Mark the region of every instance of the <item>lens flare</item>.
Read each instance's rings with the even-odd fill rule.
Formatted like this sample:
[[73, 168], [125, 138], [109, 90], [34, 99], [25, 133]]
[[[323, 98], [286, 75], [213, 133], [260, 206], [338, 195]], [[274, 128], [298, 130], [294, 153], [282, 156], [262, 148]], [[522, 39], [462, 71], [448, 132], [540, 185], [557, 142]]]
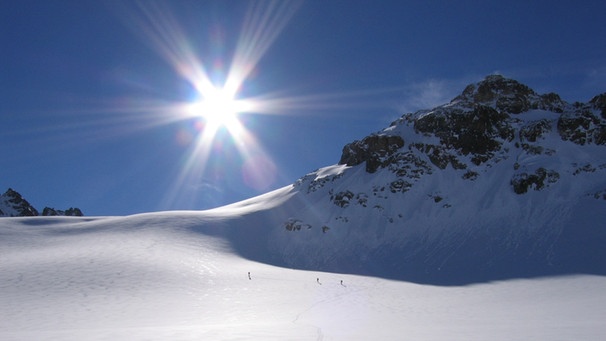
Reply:
[[[252, 191], [268, 190], [278, 178], [277, 164], [243, 122], [254, 122], [244, 116], [257, 114], [286, 115], [303, 112], [307, 115], [320, 114], [338, 108], [384, 107], [375, 98], [369, 99], [369, 95], [402, 90], [396, 88], [344, 93], [296, 94], [284, 90], [247, 97], [242, 94], [242, 89], [250, 89], [253, 82], [250, 78], [258, 72], [258, 64], [279, 36], [300, 5], [302, 1], [251, 1], [241, 23], [239, 34], [232, 49], [225, 49], [226, 33], [218, 26], [210, 27], [213, 37], [205, 41], [197, 35], [187, 35], [181, 20], [177, 20], [167, 2], [153, 2], [115, 3], [117, 14], [123, 18], [123, 22], [169, 66], [177, 76], [189, 84], [187, 100], [173, 101], [155, 98], [123, 98], [102, 105], [105, 115], [97, 117], [101, 110], [91, 110], [88, 121], [79, 120], [73, 131], [85, 124], [116, 134], [129, 134], [136, 130], [150, 129], [158, 126], [183, 125], [175, 133], [173, 140], [176, 145], [186, 150], [174, 173], [175, 180], [158, 206], [162, 209], [173, 209], [177, 207], [197, 207], [192, 205], [199, 196], [208, 196], [201, 191], [212, 190], [214, 194], [222, 190], [219, 184], [226, 171], [240, 173], [228, 175], [241, 180]], [[141, 80], [134, 82], [126, 75], [118, 74], [118, 79], [147, 93], [162, 94], [160, 90]], [[201, 41], [214, 53], [204, 57], [199, 51]], [[113, 137], [106, 134], [86, 134], [86, 138], [93, 136]], [[108, 114], [113, 114], [115, 119], [107, 120]], [[68, 129], [63, 124], [60, 129]], [[223, 55], [232, 51], [232, 55]]]
[[[209, 158], [218, 154], [214, 145], [230, 142], [240, 155], [241, 163], [241, 175], [247, 185], [254, 189], [266, 189], [275, 179], [275, 164], [256, 139], [240, 121], [239, 114], [269, 112], [268, 102], [237, 97], [241, 87], [254, 70], [257, 64], [278, 36], [297, 9], [300, 2], [272, 1], [252, 2], [244, 19], [239, 39], [225, 77], [220, 86], [208, 74], [222, 73], [226, 64], [223, 59], [218, 63], [215, 57], [211, 63], [205, 64], [195, 53], [190, 41], [168, 7], [160, 2], [138, 2], [138, 10], [133, 18], [128, 18], [128, 23], [174, 69], [177, 74], [191, 84], [197, 93], [193, 101], [181, 105], [180, 117], [184, 119], [202, 120], [201, 129], [190, 143], [190, 135], [181, 132], [177, 139], [181, 145], [189, 142], [190, 149], [171, 192], [167, 196], [163, 206], [171, 207], [182, 194], [186, 187], [204, 182]], [[218, 64], [222, 70], [213, 70]], [[228, 134], [218, 134], [223, 130]]]

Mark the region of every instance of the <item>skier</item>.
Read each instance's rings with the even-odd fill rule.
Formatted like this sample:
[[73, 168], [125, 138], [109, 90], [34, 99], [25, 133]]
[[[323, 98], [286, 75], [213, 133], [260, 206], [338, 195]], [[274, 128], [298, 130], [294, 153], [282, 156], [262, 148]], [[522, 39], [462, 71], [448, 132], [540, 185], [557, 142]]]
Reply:
[[343, 286], [343, 280], [340, 281], [341, 286]]
[[317, 283], [321, 285], [320, 280], [319, 282], [319, 278], [317, 278]]
[[251, 276], [249, 271], [248, 273], [248, 277], [250, 281], [251, 280]]

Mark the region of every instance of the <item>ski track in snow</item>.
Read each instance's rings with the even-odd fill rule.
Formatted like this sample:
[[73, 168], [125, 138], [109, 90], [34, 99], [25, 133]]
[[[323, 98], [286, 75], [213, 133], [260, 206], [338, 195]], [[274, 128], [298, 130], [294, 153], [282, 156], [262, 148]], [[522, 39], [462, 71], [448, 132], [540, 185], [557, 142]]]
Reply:
[[[187, 224], [198, 224], [193, 213], [187, 220], [175, 213], [154, 215], [162, 219], [149, 219], [145, 216], [91, 219], [7, 218], [0, 221], [0, 340], [369, 340], [592, 340], [603, 339], [606, 333], [606, 278], [595, 276], [577, 276], [528, 280], [514, 280], [457, 287], [439, 287], [360, 276], [287, 269], [250, 261], [235, 254], [223, 239], [187, 230]], [[203, 213], [198, 220], [207, 221]]]

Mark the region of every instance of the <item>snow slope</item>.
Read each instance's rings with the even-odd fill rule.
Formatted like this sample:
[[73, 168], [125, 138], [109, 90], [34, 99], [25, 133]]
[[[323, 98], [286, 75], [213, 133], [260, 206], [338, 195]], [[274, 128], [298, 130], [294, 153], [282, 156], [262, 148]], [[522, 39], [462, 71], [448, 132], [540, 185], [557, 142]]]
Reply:
[[205, 212], [166, 212], [123, 217], [72, 218], [60, 217], [8, 218], [0, 221], [0, 340], [275, 340], [446, 340], [537, 340], [602, 339], [606, 334], [606, 278], [597, 276], [577, 276], [505, 281], [464, 286], [446, 287], [423, 285], [364, 276], [288, 269], [255, 262], [241, 257], [233, 249], [233, 241], [220, 234], [223, 229], [247, 229], [243, 221], [233, 217], [282, 203], [291, 194], [289, 188], [268, 194], [262, 201], [253, 201]]
[[[451, 102], [432, 109], [404, 115], [386, 128], [345, 146], [338, 165], [329, 166], [307, 174], [293, 184], [290, 198], [276, 209], [243, 217], [254, 229], [234, 231], [230, 239], [239, 253], [250, 259], [293, 268], [368, 275], [435, 285], [457, 285], [516, 278], [578, 274], [606, 275], [606, 132], [606, 94], [597, 96], [587, 103], [568, 104], [555, 94], [540, 95], [524, 85], [501, 76], [490, 76], [478, 83], [471, 84]], [[238, 242], [236, 236], [243, 233], [264, 242], [252, 244]]]

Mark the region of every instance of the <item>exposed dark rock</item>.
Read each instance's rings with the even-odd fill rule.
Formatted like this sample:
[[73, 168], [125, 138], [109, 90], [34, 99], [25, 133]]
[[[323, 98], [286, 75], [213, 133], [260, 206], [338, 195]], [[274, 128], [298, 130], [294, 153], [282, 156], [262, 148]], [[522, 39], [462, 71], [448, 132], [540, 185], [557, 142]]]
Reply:
[[463, 179], [470, 180], [474, 180], [480, 175], [477, 172], [468, 170], [462, 177]]
[[557, 113], [562, 113], [565, 109], [568, 104], [565, 101], [561, 100], [560, 96], [554, 93], [549, 93], [540, 96], [540, 102], [534, 105], [533, 104], [533, 109], [540, 109]]
[[493, 152], [501, 148], [501, 140], [513, 140], [514, 130], [508, 123], [506, 119], [510, 117], [505, 113], [500, 113], [494, 109], [486, 106], [477, 106], [471, 111], [466, 112], [459, 110], [442, 111], [425, 115], [415, 121], [414, 128], [419, 132], [426, 133], [430, 133], [440, 138], [441, 144], [447, 148], [454, 148], [460, 151], [464, 155], [473, 154], [472, 161], [476, 164], [483, 163], [493, 156]]
[[544, 149], [542, 146], [538, 145], [534, 145], [526, 143], [522, 143], [521, 148], [529, 154], [534, 155], [539, 155], [543, 153]]
[[443, 196], [442, 198], [441, 196], [437, 194], [435, 195], [430, 195], [430, 199], [431, 198], [433, 199], [435, 203], [438, 203], [443, 200]]
[[58, 216], [60, 215], [58, 211], [54, 209], [49, 207], [45, 207], [42, 212], [42, 216]]
[[65, 213], [66, 216], [83, 216], [83, 215], [82, 211], [78, 208], [70, 208], [66, 210]]
[[593, 196], [595, 199], [599, 199], [606, 200], [606, 190], [602, 190], [594, 193]]
[[294, 184], [295, 187], [306, 187], [308, 193], [314, 192], [325, 186], [328, 182], [333, 182], [341, 177], [341, 175], [335, 175], [323, 177], [317, 179], [317, 175], [314, 171], [297, 180]]
[[399, 152], [391, 156], [387, 161], [388, 165], [388, 169], [398, 176], [401, 177], [406, 177], [412, 179], [419, 179], [423, 174], [432, 174], [432, 169], [430, 165], [412, 152]]
[[79, 208], [70, 208], [64, 211], [62, 210], [57, 210], [53, 208], [47, 207], [45, 207], [42, 212], [42, 216], [84, 216]]
[[405, 192], [409, 190], [412, 186], [412, 184], [404, 180], [400, 179], [397, 180], [390, 183], [390, 190], [392, 193]]
[[520, 194], [526, 193], [530, 187], [536, 190], [541, 190], [549, 184], [557, 182], [560, 176], [556, 171], [551, 170], [547, 170], [541, 167], [542, 168], [537, 169], [534, 174], [522, 173], [516, 174], [511, 180], [511, 184], [515, 193]]
[[549, 120], [543, 119], [544, 120], [535, 121], [528, 124], [520, 129], [519, 134], [520, 140], [523, 141], [536, 142], [538, 138], [539, 138], [544, 134], [551, 130], [551, 125]]
[[358, 195], [357, 193], [356, 199], [359, 205], [366, 207], [367, 205], [368, 199], [368, 195], [364, 193], [359, 193]]
[[343, 152], [339, 164], [344, 164], [350, 166], [354, 166], [366, 162], [366, 171], [373, 174], [379, 167], [386, 165], [386, 158], [404, 146], [404, 141], [401, 136], [383, 135], [371, 135], [360, 141], [355, 141], [347, 145], [343, 148]]
[[290, 218], [284, 224], [285, 229], [288, 231], [299, 231], [302, 229], [311, 229], [311, 225], [303, 223], [301, 220]]
[[590, 143], [594, 143], [600, 145], [606, 144], [606, 121], [592, 114], [588, 108], [584, 108], [573, 113], [562, 114], [558, 120], [557, 125], [558, 131], [563, 140], [567, 140], [578, 144], [583, 145]]
[[499, 75], [492, 75], [487, 77], [481, 82], [477, 84], [472, 84], [466, 87], [462, 94], [455, 98], [453, 101], [460, 101], [477, 105], [491, 106], [494, 104], [497, 110], [514, 114], [518, 114], [531, 108], [533, 101], [537, 102], [539, 96], [530, 88], [514, 80], [505, 78]]
[[345, 207], [349, 206], [351, 200], [354, 196], [354, 194], [350, 191], [341, 191], [343, 192], [339, 192], [334, 195], [334, 198], [331, 199], [335, 205], [339, 206], [340, 207]]
[[573, 172], [573, 175], [577, 175], [581, 173], [592, 173], [596, 171], [598, 169], [592, 165], [588, 163], [578, 168]]

